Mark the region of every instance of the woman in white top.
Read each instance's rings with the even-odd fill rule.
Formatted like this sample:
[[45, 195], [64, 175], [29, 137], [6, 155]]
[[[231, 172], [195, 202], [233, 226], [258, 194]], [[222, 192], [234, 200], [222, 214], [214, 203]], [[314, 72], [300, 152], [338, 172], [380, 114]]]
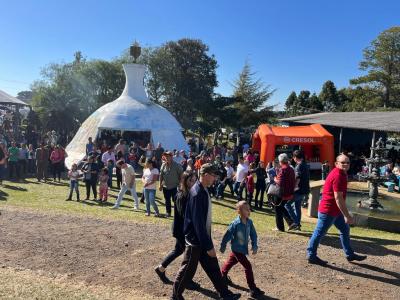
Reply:
[[153, 162], [151, 159], [147, 158], [145, 163], [145, 167], [143, 171], [142, 181], [143, 183], [143, 189], [146, 202], [146, 216], [150, 216], [150, 205], [152, 206], [155, 212], [155, 216], [158, 217], [159, 215], [159, 211], [157, 205], [155, 201], [156, 189], [156, 183], [158, 180], [159, 173], [158, 169], [153, 167]]

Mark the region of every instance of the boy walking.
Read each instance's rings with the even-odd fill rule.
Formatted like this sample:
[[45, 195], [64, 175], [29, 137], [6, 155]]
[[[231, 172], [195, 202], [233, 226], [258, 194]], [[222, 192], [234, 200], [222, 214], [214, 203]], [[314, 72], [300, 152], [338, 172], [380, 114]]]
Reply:
[[258, 297], [264, 294], [264, 291], [260, 290], [255, 284], [252, 266], [246, 255], [248, 255], [248, 247], [249, 239], [251, 239], [252, 249], [253, 256], [257, 253], [258, 246], [257, 245], [257, 234], [255, 228], [251, 219], [249, 219], [250, 213], [250, 205], [245, 201], [239, 201], [236, 206], [237, 212], [239, 215], [229, 226], [224, 236], [221, 244], [220, 251], [224, 253], [228, 242], [231, 241], [231, 249], [232, 251], [223, 266], [221, 272], [224, 279], [227, 283], [231, 283], [228, 277], [228, 273], [231, 268], [239, 262], [244, 267], [246, 278], [250, 291], [250, 296], [254, 298]]

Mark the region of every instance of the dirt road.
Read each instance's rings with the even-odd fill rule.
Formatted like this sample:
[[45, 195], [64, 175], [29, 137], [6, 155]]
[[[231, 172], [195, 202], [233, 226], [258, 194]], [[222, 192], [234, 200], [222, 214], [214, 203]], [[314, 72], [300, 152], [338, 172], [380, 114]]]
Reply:
[[[27, 270], [40, 271], [44, 274], [64, 276], [72, 281], [83, 282], [88, 285], [117, 287], [127, 291], [142, 292], [155, 298], [166, 298], [170, 295], [171, 287], [162, 284], [155, 275], [153, 269], [172, 247], [174, 241], [167, 226], [103, 220], [58, 214], [48, 214], [25, 210], [6, 208], [0, 216], [0, 267]], [[329, 267], [309, 266], [305, 259], [305, 250], [308, 237], [300, 234], [276, 234], [271, 232], [259, 236], [259, 253], [250, 259], [253, 264], [256, 282], [267, 293], [265, 299], [333, 299], [399, 299], [400, 289], [400, 243], [386, 240], [355, 240], [353, 246], [357, 252], [369, 255], [365, 263], [351, 264], [346, 261], [341, 249], [338, 237], [327, 237], [319, 251], [321, 257], [330, 261]], [[216, 296], [211, 285], [200, 266], [195, 278], [201, 285], [201, 291], [185, 291], [185, 299], [208, 299]], [[245, 300], [248, 295], [243, 269], [238, 265], [231, 272], [230, 276], [238, 287], [232, 289], [241, 291]], [[176, 273], [180, 259], [168, 268], [167, 273], [172, 280]], [[220, 242], [222, 232], [214, 231], [214, 241]], [[227, 255], [219, 254], [220, 264]]]

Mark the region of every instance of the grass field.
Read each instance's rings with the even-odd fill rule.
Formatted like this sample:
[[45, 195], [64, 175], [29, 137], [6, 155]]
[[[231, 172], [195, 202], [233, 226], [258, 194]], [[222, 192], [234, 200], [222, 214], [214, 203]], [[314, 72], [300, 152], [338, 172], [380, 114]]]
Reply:
[[[146, 222], [170, 224], [173, 219], [163, 218], [146, 217], [144, 213], [145, 204], [140, 203], [140, 211], [133, 211], [133, 200], [131, 196], [126, 194], [119, 211], [110, 209], [114, 202], [119, 191], [113, 188], [109, 193], [109, 202], [103, 206], [93, 200], [81, 202], [71, 201], [65, 201], [68, 195], [69, 189], [67, 181], [42, 183], [37, 183], [35, 179], [28, 179], [22, 182], [6, 182], [0, 189], [0, 206], [8, 206], [32, 209], [49, 212], [59, 212], [69, 214], [75, 214], [91, 216], [91, 217], [124, 220], [136, 222]], [[227, 195], [224, 200], [213, 200], [213, 222], [217, 227], [224, 228], [235, 218], [236, 214], [234, 208], [236, 200]], [[268, 209], [261, 211], [254, 211], [251, 216], [259, 233], [263, 233], [271, 231], [275, 226], [274, 214]], [[376, 238], [400, 241], [400, 235], [361, 227], [353, 227], [352, 232], [352, 238]], [[156, 199], [161, 213], [165, 213], [165, 208], [162, 193], [157, 190]], [[302, 231], [306, 233], [311, 233], [315, 225], [311, 223], [303, 222]], [[85, 188], [81, 182], [80, 190], [81, 198], [85, 198]], [[137, 181], [137, 191], [140, 198], [142, 187], [141, 182]], [[332, 227], [330, 234], [338, 234], [336, 228]]]
[[[145, 217], [144, 206], [141, 202], [139, 211], [133, 211], [133, 200], [130, 195], [126, 195], [119, 210], [110, 210], [114, 203], [118, 192], [115, 188], [109, 192], [109, 203], [102, 205], [93, 200], [83, 202], [65, 201], [69, 192], [68, 181], [63, 181], [59, 183], [49, 182], [45, 184], [36, 182], [33, 178], [22, 182], [5, 182], [0, 189], [0, 209], [24, 211], [38, 211], [45, 214], [56, 215], [60, 214], [74, 216], [86, 216], [97, 219], [116, 220], [140, 223], [158, 224], [169, 226], [173, 218], [165, 218]], [[10, 268], [4, 264], [0, 264], [0, 299], [126, 299], [154, 299], [154, 297], [132, 290], [122, 290], [117, 287], [99, 286], [92, 286], [84, 282], [70, 280], [66, 275], [44, 273], [27, 269]], [[366, 228], [354, 227], [352, 231], [352, 238], [360, 241], [366, 247], [385, 249], [394, 249], [391, 253], [396, 253], [400, 239], [400, 235]], [[214, 228], [223, 231], [236, 215], [234, 208], [236, 201], [227, 195], [224, 200], [213, 200], [213, 218]], [[278, 238], [286, 234], [270, 231], [276, 226], [272, 210], [266, 209], [253, 212], [251, 216], [260, 236], [267, 237], [267, 242], [273, 237]], [[289, 236], [294, 239], [302, 239], [302, 243], [306, 241], [307, 237], [312, 231], [315, 225], [304, 221], [301, 234]], [[161, 213], [165, 213], [165, 208], [161, 192], [157, 192], [157, 201]], [[81, 198], [85, 198], [85, 187], [81, 184], [80, 188]], [[333, 227], [329, 234], [334, 236], [338, 234], [337, 230]], [[137, 188], [140, 197], [141, 185], [138, 181]]]

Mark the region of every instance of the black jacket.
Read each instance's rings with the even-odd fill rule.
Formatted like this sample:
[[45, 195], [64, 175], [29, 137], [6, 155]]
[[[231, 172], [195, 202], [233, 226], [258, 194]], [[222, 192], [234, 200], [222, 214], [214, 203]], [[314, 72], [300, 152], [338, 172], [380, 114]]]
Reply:
[[173, 236], [183, 244], [185, 243], [184, 226], [184, 220], [185, 212], [188, 200], [189, 200], [189, 194], [185, 195], [180, 191], [177, 194], [174, 206], [174, 219], [172, 225], [172, 230]]
[[207, 231], [207, 217], [209, 205], [209, 197], [207, 192], [200, 182], [197, 181], [190, 191], [189, 201], [188, 202], [185, 213], [184, 228], [185, 239], [187, 243], [194, 246], [198, 246], [207, 251], [208, 251], [214, 248], [212, 240], [210, 235]]
[[310, 179], [309, 168], [306, 162], [303, 160], [301, 163], [296, 165], [295, 169], [296, 179], [299, 179], [299, 183], [298, 185], [299, 189], [294, 192], [297, 194], [308, 194], [310, 191]]

